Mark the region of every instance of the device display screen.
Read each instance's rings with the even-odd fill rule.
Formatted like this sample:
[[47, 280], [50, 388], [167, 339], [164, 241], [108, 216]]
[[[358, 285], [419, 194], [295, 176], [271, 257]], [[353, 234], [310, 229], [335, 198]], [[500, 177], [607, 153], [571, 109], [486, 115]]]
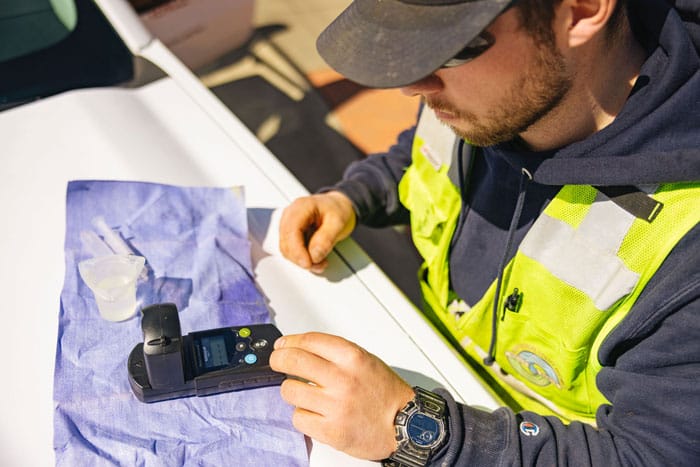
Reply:
[[237, 358], [236, 344], [237, 340], [235, 333], [228, 329], [208, 331], [197, 333], [193, 333], [192, 347], [195, 367], [195, 373], [199, 375], [231, 366], [237, 366], [239, 358]]
[[223, 336], [217, 336], [213, 337], [203, 337], [200, 342], [201, 347], [203, 364], [204, 368], [220, 367], [229, 364], [225, 339]]

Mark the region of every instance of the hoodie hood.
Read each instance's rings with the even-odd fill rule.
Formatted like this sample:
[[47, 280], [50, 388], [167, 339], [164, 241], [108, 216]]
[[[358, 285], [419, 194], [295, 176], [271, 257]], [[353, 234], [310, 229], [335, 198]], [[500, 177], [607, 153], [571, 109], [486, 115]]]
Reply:
[[700, 51], [700, 1], [696, 0], [667, 0], [678, 12], [690, 34], [692, 40], [696, 50]]
[[590, 137], [557, 150], [537, 153], [524, 153], [512, 143], [501, 144], [491, 148], [519, 169], [524, 167], [531, 173], [534, 181], [546, 185], [585, 184], [603, 186], [654, 184], [700, 180], [700, 60], [698, 52], [700, 45], [700, 0], [676, 0], [677, 10], [663, 0], [631, 0], [629, 7], [630, 22], [637, 38], [647, 51], [647, 58], [640, 71], [639, 77], [626, 103], [613, 123]]

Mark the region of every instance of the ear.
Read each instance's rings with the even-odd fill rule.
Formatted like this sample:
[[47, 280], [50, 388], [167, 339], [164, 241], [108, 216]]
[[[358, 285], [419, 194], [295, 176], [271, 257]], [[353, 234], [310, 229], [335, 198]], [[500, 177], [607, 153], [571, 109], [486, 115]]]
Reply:
[[569, 22], [568, 28], [568, 44], [571, 48], [583, 45], [604, 29], [616, 5], [617, 0], [564, 0], [561, 6], [568, 9], [568, 13], [567, 18]]

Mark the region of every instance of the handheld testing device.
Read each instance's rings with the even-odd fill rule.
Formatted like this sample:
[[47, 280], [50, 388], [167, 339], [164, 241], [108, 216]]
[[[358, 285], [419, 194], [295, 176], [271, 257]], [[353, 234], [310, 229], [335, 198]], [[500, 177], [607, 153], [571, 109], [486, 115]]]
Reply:
[[138, 399], [143, 402], [155, 402], [169, 399], [192, 396], [204, 396], [218, 393], [281, 384], [286, 375], [272, 371], [269, 365], [269, 358], [275, 340], [282, 335], [273, 324], [261, 324], [213, 329], [195, 332], [182, 336], [177, 308], [173, 303], [150, 305], [142, 310], [143, 316], [141, 324], [144, 340], [133, 348], [128, 359], [128, 371], [131, 388]]

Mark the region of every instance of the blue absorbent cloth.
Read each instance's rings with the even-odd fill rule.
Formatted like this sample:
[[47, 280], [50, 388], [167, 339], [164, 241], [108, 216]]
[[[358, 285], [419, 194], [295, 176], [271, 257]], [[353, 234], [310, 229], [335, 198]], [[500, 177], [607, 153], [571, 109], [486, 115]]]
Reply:
[[123, 322], [110, 322], [100, 318], [93, 294], [79, 276], [77, 263], [101, 252], [126, 248], [146, 258], [146, 266], [138, 284], [137, 299], [142, 306], [170, 301], [177, 304], [183, 334], [218, 327], [269, 322], [270, 317], [263, 298], [253, 282], [243, 190], [215, 188], [188, 188], [138, 182], [76, 181], [68, 184], [65, 251], [66, 274], [61, 299], [54, 383], [54, 447], [57, 465], [74, 467], [111, 465], [136, 466], [304, 466], [309, 464], [304, 437], [291, 426], [292, 409], [283, 402], [276, 387], [173, 400], [149, 404], [139, 402], [130, 389], [127, 374], [127, 358], [132, 348], [143, 339], [139, 314]]

